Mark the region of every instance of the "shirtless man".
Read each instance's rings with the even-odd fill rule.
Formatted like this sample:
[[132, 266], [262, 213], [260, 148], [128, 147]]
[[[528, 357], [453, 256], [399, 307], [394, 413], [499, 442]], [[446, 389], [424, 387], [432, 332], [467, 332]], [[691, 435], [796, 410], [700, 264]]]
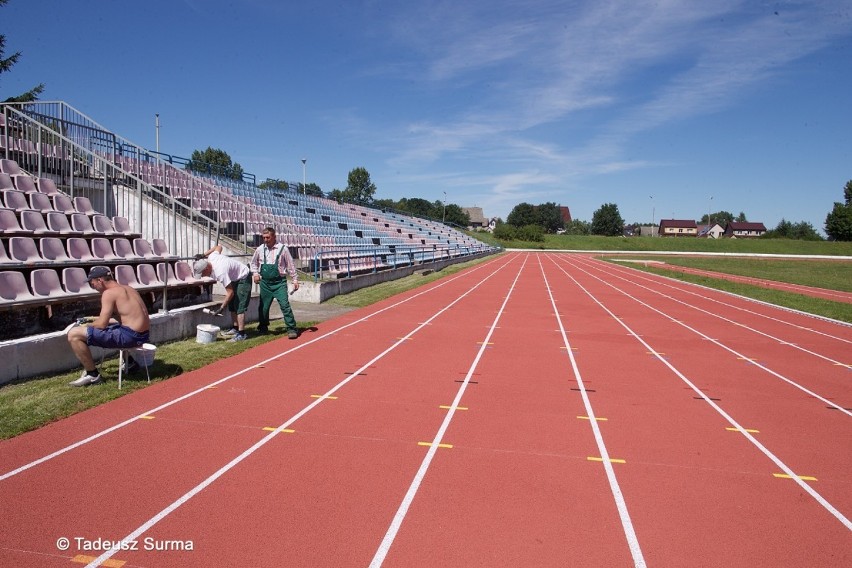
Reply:
[[[68, 333], [67, 338], [74, 353], [84, 367], [82, 377], [68, 384], [75, 386], [86, 386], [101, 383], [103, 380], [94, 362], [89, 346], [92, 345], [104, 348], [131, 348], [140, 346], [149, 341], [149, 316], [143, 300], [136, 290], [115, 281], [112, 273], [106, 266], [96, 266], [91, 269], [88, 276], [89, 284], [101, 294], [101, 312], [90, 325], [73, 327]], [[117, 317], [120, 323], [110, 323], [114, 313]]]

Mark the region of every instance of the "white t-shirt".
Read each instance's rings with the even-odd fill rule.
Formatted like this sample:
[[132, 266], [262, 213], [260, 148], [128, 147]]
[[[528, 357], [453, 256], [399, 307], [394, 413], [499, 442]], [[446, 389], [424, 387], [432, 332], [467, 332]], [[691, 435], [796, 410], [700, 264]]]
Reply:
[[250, 274], [249, 268], [247, 265], [232, 258], [223, 255], [217, 252], [212, 252], [207, 258], [212, 267], [213, 277], [224, 286], [228, 286], [231, 282], [243, 279]]

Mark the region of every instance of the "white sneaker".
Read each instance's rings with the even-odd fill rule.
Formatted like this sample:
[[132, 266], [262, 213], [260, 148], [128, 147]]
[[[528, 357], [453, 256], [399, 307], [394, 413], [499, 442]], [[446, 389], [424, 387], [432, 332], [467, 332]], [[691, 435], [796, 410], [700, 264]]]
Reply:
[[78, 379], [67, 384], [77, 387], [93, 385], [102, 383], [104, 379], [101, 375], [94, 376], [89, 374], [85, 371], [83, 371], [82, 376]]
[[238, 334], [238, 330], [239, 329], [231, 327], [233, 328], [223, 331], [219, 333], [224, 337], [230, 337], [234, 336]]

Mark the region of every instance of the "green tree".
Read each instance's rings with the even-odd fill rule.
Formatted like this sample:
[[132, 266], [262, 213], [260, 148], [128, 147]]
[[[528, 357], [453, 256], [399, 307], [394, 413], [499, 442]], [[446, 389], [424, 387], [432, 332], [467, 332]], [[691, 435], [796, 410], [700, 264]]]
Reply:
[[470, 215], [462, 209], [458, 204], [447, 204], [446, 206], [445, 215], [443, 210], [442, 215], [446, 224], [454, 224], [461, 227], [467, 227], [470, 223]]
[[590, 232], [594, 235], [615, 236], [623, 235], [624, 221], [619, 212], [617, 205], [612, 203], [608, 203], [601, 206], [598, 210], [594, 212], [591, 224]]
[[775, 228], [766, 232], [762, 237], [765, 238], [782, 238], [800, 240], [823, 240], [811, 224], [804, 221], [797, 223], [793, 223], [784, 219], [782, 219]]
[[224, 151], [220, 149], [215, 149], [208, 147], [205, 151], [194, 150], [191, 156], [190, 161], [186, 166], [186, 169], [197, 172], [210, 174], [242, 181], [243, 173], [243, 169], [241, 165], [232, 161], [231, 157]]
[[508, 241], [516, 240], [516, 234], [517, 228], [513, 225], [506, 223], [498, 222], [495, 227], [492, 234], [497, 240]]
[[[727, 211], [718, 211], [710, 214], [710, 219], [714, 223], [718, 224], [724, 228], [728, 222], [734, 221], [735, 218], [733, 214]], [[700, 224], [708, 224], [708, 217], [705, 213], [698, 222]]]
[[747, 222], [747, 218], [744, 212], [741, 211], [737, 217], [736, 217], [735, 221], [740, 222]]
[[845, 204], [848, 206], [852, 205], [852, 180], [846, 182], [846, 184], [844, 188], [844, 192]]
[[514, 207], [507, 217], [506, 222], [509, 224], [519, 228], [527, 225], [536, 224], [538, 220], [534, 206], [528, 203], [520, 203]]
[[541, 226], [546, 233], [554, 234], [559, 230], [565, 227], [561, 215], [560, 207], [555, 203], [549, 202], [540, 205], [536, 208], [537, 220], [537, 224]]
[[350, 171], [348, 175], [348, 182], [347, 187], [344, 191], [344, 196], [347, 201], [351, 201], [357, 203], [371, 203], [377, 187], [371, 181], [369, 172], [364, 167], [357, 167]]
[[[427, 217], [435, 217], [436, 206], [433, 203], [421, 198], [402, 198], [397, 204], [396, 208], [399, 210], [414, 216]], [[438, 213], [437, 217], [440, 218], [441, 214]]]
[[[7, 58], [3, 58], [6, 45], [6, 39], [5, 35], [0, 35], [0, 74], [10, 71], [13, 66], [18, 62], [21, 56], [21, 52], [16, 52]], [[16, 103], [31, 102], [37, 100], [39, 95], [44, 91], [44, 84], [39, 84], [28, 91], [20, 95], [8, 98], [3, 102], [10, 103]], [[0, 7], [4, 6], [8, 0], [0, 0]]]
[[320, 187], [315, 183], [308, 183], [307, 185], [303, 185], [301, 182], [297, 184], [297, 189], [298, 193], [305, 193], [303, 194], [319, 197], [323, 197], [323, 193]]
[[589, 235], [591, 231], [591, 225], [589, 222], [576, 219], [572, 219], [572, 220], [565, 228], [565, 234], [574, 235]]

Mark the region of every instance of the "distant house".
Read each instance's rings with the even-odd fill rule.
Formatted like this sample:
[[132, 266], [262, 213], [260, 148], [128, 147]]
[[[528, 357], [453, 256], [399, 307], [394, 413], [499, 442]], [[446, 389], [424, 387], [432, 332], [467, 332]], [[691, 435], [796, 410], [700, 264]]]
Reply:
[[724, 233], [724, 228], [719, 225], [717, 222], [712, 225], [698, 225], [697, 230], [698, 228], [697, 236], [701, 237], [717, 239], [721, 237]]
[[471, 229], [487, 227], [489, 223], [488, 219], [485, 218], [481, 207], [466, 207], [461, 209], [469, 215], [470, 223], [469, 228]]
[[724, 236], [734, 238], [739, 238], [758, 237], [764, 234], [767, 230], [763, 223], [759, 222], [740, 222], [732, 221], [727, 223], [724, 233]]
[[664, 236], [686, 237], [691, 236], [693, 237], [697, 235], [697, 223], [693, 220], [661, 219], [659, 227], [659, 235]]

